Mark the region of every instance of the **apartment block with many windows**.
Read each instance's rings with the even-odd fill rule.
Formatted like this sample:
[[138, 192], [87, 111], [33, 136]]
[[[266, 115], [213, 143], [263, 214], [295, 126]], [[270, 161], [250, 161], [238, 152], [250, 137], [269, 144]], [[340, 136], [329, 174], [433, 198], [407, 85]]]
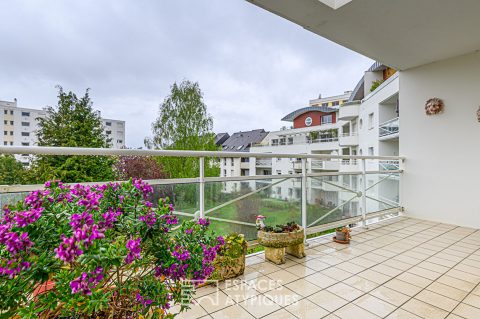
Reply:
[[[36, 145], [37, 141], [36, 131], [38, 130], [38, 118], [43, 118], [47, 116], [47, 112], [43, 109], [38, 109], [18, 107], [17, 101], [15, 98], [14, 101], [0, 101], [0, 145], [7, 146], [32, 146]], [[106, 119], [102, 119], [105, 133], [110, 140], [113, 148], [125, 148], [125, 121]], [[28, 165], [30, 157], [26, 155], [20, 155], [15, 157], [24, 164]]]

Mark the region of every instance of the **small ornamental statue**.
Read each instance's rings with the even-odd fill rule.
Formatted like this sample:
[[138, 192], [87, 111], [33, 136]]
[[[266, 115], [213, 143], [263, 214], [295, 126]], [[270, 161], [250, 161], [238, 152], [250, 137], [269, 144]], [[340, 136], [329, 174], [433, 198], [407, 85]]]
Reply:
[[265, 228], [265, 224], [264, 221], [266, 218], [266, 216], [260, 215], [259, 214], [256, 218], [256, 224], [257, 230], [260, 230]]

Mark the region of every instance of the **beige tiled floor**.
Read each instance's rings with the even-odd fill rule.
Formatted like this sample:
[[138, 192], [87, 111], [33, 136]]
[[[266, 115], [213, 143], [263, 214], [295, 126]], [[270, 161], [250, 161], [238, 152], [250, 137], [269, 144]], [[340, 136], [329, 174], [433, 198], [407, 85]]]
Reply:
[[222, 283], [216, 288], [210, 287], [198, 289], [193, 309], [179, 315], [178, 318], [203, 318], [207, 319], [246, 318], [286, 319], [291, 318], [316, 318], [335, 319], [342, 318], [435, 319], [439, 318], [458, 319], [480, 319], [480, 230], [401, 217], [372, 225], [367, 229], [354, 229], [352, 243], [347, 246], [333, 243], [328, 236], [311, 241], [304, 259], [288, 258], [288, 263], [279, 266], [265, 262], [262, 255], [248, 257], [245, 275], [231, 283]]

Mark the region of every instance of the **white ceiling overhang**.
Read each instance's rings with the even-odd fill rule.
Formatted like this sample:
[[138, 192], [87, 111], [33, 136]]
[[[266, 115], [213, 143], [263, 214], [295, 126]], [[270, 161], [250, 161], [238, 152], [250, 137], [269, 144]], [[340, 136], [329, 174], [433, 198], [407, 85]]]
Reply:
[[293, 22], [317, 34], [352, 50], [388, 65], [401, 70], [474, 52], [480, 49], [480, 0], [334, 0], [246, 0], [254, 4]]

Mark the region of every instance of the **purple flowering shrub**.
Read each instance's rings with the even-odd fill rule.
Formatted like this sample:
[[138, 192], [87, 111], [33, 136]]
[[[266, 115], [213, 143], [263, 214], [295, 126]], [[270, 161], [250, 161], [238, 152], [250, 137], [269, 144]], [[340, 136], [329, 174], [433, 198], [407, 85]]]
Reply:
[[[153, 188], [141, 180], [134, 179], [128, 182], [89, 186], [77, 185], [71, 186], [57, 182], [46, 182], [45, 189], [32, 192], [21, 202], [5, 208], [3, 216], [0, 220], [0, 314], [6, 312], [24, 318], [91, 317], [136, 318], [139, 313], [153, 317], [165, 317], [170, 307], [192, 297], [182, 290], [182, 284], [193, 279], [195, 284], [202, 283], [213, 272], [213, 262], [223, 242], [208, 233], [209, 220], [187, 221], [176, 227], [178, 222], [168, 201], [161, 199], [156, 207], [147, 200]], [[182, 304], [181, 311], [187, 307]]]

